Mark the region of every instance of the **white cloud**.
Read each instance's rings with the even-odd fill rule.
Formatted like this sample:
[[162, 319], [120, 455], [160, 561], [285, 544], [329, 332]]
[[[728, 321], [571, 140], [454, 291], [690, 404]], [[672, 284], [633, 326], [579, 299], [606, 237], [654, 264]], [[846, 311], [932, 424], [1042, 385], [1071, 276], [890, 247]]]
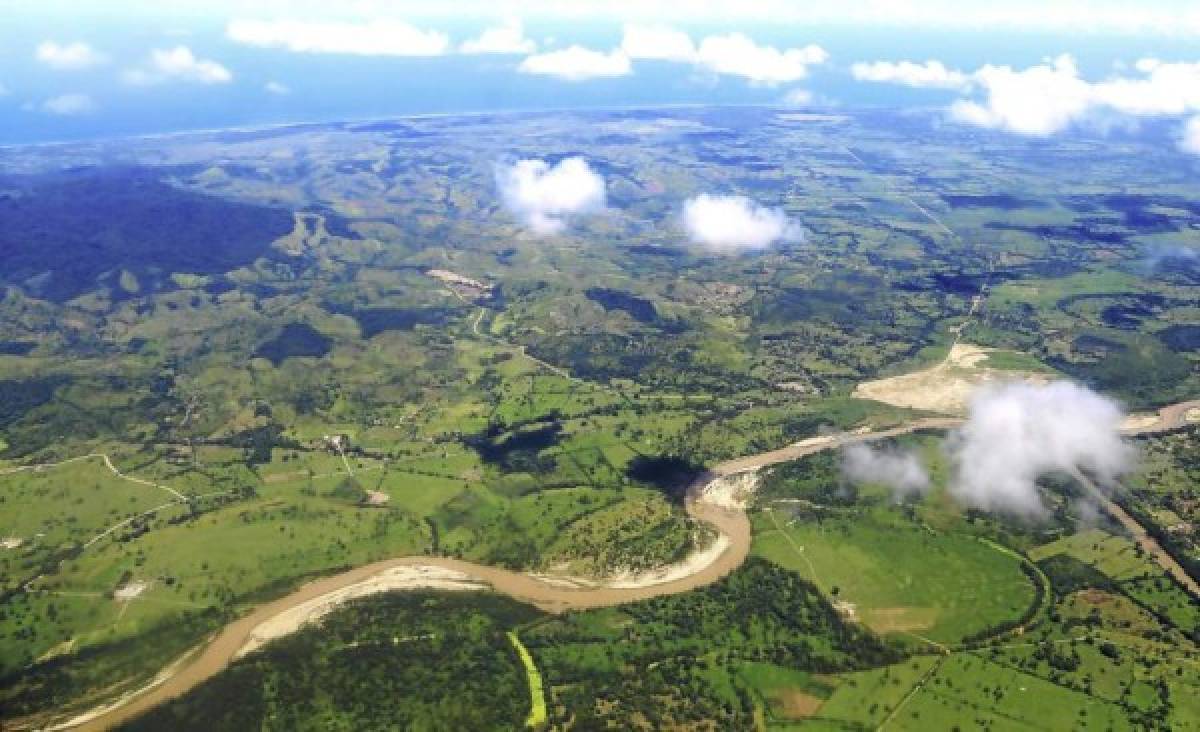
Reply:
[[1184, 127], [1183, 133], [1180, 143], [1180, 147], [1183, 151], [1198, 155], [1200, 155], [1200, 114], [1188, 120]]
[[851, 482], [881, 484], [891, 489], [896, 500], [901, 500], [909, 496], [925, 493], [930, 488], [930, 479], [916, 452], [884, 448], [876, 448], [860, 442], [845, 447], [842, 452], [842, 473]]
[[[492, 17], [498, 5], [519, 6], [524, 16], [579, 22], [590, 19], [651, 24], [673, 22], [685, 12], [690, 23], [732, 27], [768, 24], [774, 27], [803, 27], [836, 26], [853, 31], [869, 28], [1002, 31], [1027, 33], [1047, 30], [1081, 37], [1094, 32], [1128, 36], [1148, 34], [1178, 37], [1200, 36], [1200, 9], [1191, 0], [1149, 0], [1143, 3], [1126, 0], [1018, 0], [965, 5], [961, 0], [861, 0], [857, 2], [799, 2], [795, 0], [704, 0], [688, 3], [672, 0], [523, 0], [519, 3], [498, 3], [494, 0], [458, 0], [452, 3], [430, 3], [426, 0], [372, 0], [366, 5], [413, 17]], [[288, 8], [311, 6], [319, 11], [332, 5], [326, 0], [288, 0]], [[247, 0], [209, 0], [224, 3], [235, 10]]]
[[285, 84], [272, 80], [264, 84], [264, 90], [271, 94], [279, 96], [284, 96], [291, 93], [291, 89]]
[[444, 54], [449, 49], [449, 39], [443, 32], [425, 31], [399, 20], [380, 18], [360, 23], [342, 22], [314, 22], [291, 20], [261, 21], [257, 20], [235, 19], [227, 25], [226, 34], [231, 40], [248, 45], [271, 48], [283, 48], [293, 52], [343, 54], [371, 56], [436, 56]]
[[1144, 58], [1137, 61], [1135, 69], [1145, 75], [1141, 78], [1114, 78], [1092, 85], [1096, 105], [1105, 105], [1121, 112], [1136, 115], [1177, 115], [1200, 110], [1200, 63], [1168, 63], [1152, 58]]
[[696, 53], [696, 62], [702, 67], [716, 73], [743, 77], [753, 82], [769, 85], [796, 81], [805, 77], [809, 66], [826, 62], [829, 54], [819, 46], [813, 45], [781, 51], [771, 46], [760, 46], [745, 34], [732, 33], [721, 36], [708, 36], [701, 41]]
[[46, 113], [62, 116], [73, 116], [87, 114], [96, 110], [97, 106], [90, 96], [80, 93], [69, 93], [47, 99], [42, 103], [41, 108]]
[[537, 50], [537, 43], [525, 36], [521, 20], [513, 18], [507, 20], [501, 25], [484, 30], [478, 38], [465, 41], [459, 47], [460, 52], [466, 54], [531, 54]]
[[696, 61], [696, 47], [689, 35], [681, 31], [662, 26], [645, 26], [626, 24], [623, 29], [621, 49], [629, 58], [641, 60], [662, 60], [692, 63]]
[[162, 83], [170, 81], [182, 81], [206, 84], [228, 83], [234, 78], [228, 69], [215, 61], [197, 58], [187, 46], [180, 45], [172, 49], [156, 49], [151, 52], [148, 63], [145, 67], [127, 70], [123, 76], [127, 84], [146, 85]]
[[529, 56], [519, 65], [518, 70], [523, 73], [554, 76], [570, 81], [579, 81], [596, 78], [625, 76], [633, 72], [629, 57], [619, 50], [614, 50], [608, 53], [599, 52], [576, 45], [564, 49]]
[[713, 73], [744, 77], [754, 83], [770, 85], [795, 81], [806, 76], [809, 66], [826, 62], [828, 53], [817, 45], [782, 50], [757, 44], [753, 39], [741, 33], [706, 36], [697, 45], [687, 33], [664, 26], [649, 26], [625, 24], [620, 51], [633, 60], [661, 60], [693, 64], [702, 69]]
[[1095, 82], [1082, 78], [1073, 56], [1064, 54], [1024, 69], [986, 65], [970, 73], [948, 68], [938, 61], [929, 61], [923, 64], [882, 62], [854, 64], [851, 70], [856, 79], [924, 87], [956, 88], [966, 92], [977, 90], [979, 96], [968, 96], [955, 101], [949, 108], [951, 118], [969, 124], [1034, 136], [1048, 136], [1105, 112], [1131, 116], [1177, 116], [1200, 113], [1200, 62], [1166, 62], [1153, 58], [1139, 59], [1131, 70], [1122, 65], [1115, 67], [1117, 71], [1131, 75], [1117, 75]]
[[854, 78], [861, 81], [902, 84], [913, 87], [959, 89], [969, 86], [971, 77], [960, 71], [949, 69], [939, 61], [929, 60], [922, 64], [906, 61], [895, 62], [879, 61], [871, 63], [859, 62], [851, 65], [851, 72]]
[[763, 207], [742, 196], [725, 196], [700, 194], [685, 201], [682, 214], [683, 225], [693, 242], [720, 251], [754, 250], [763, 249], [779, 239], [793, 237], [798, 230], [781, 210]]
[[1007, 66], [985, 66], [973, 73], [970, 78], [984, 91], [985, 99], [981, 101], [962, 99], [953, 104], [950, 111], [953, 118], [967, 123], [1025, 134], [1043, 136], [1064, 130], [1093, 113], [1105, 110], [1133, 116], [1170, 116], [1200, 112], [1200, 63], [1167, 63], [1151, 58], [1139, 59], [1134, 68], [1140, 77], [1112, 77], [1095, 83], [1082, 79], [1072, 57], [1065, 54], [1047, 62], [1019, 71]]
[[1131, 467], [1134, 450], [1121, 439], [1122, 410], [1114, 402], [1084, 387], [1067, 381], [1040, 385], [1018, 383], [982, 388], [972, 398], [966, 423], [949, 437], [947, 446], [955, 467], [955, 475], [950, 487], [951, 493], [969, 506], [1035, 517], [1046, 511], [1034, 481], [1045, 474], [1083, 469], [1094, 475], [1101, 484], [1110, 483]]
[[1006, 66], [986, 65], [973, 74], [975, 81], [986, 91], [986, 103], [959, 99], [951, 108], [951, 116], [958, 120], [979, 126], [1004, 129], [1026, 135], [1047, 135], [1064, 129], [1088, 111], [1092, 103], [1091, 85], [1079, 78], [1073, 58], [1064, 54], [1049, 62], [1018, 71]]
[[354, 0], [344, 3], [316, 0], [210, 0], [203, 5], [215, 18], [245, 15], [248, 7], [319, 18], [360, 11], [399, 18], [461, 21], [465, 18], [494, 18], [498, 7], [518, 8], [521, 16], [555, 21], [659, 24], [678, 22], [685, 9], [688, 23], [716, 27], [812, 28], [833, 26], [852, 31], [868, 28], [987, 31], [1026, 34], [1038, 32], [1060, 33], [1086, 42], [1089, 34], [1141, 35], [1186, 38], [1200, 36], [1200, 7], [1189, 0], [1151, 0], [1143, 3], [1126, 0], [1014, 0], [966, 5], [960, 0], [862, 0], [858, 2], [798, 2], [794, 0], [706, 0], [688, 3], [672, 0], [527, 0], [516, 3], [498, 3], [494, 0], [460, 0], [444, 3], [431, 3], [426, 0]]
[[59, 70], [80, 70], [96, 66], [107, 62], [106, 56], [96, 51], [88, 44], [81, 42], [62, 44], [48, 40], [39, 44], [35, 51], [35, 58], [40, 62], [52, 68]]
[[564, 230], [572, 216], [600, 211], [606, 206], [606, 184], [602, 176], [592, 171], [587, 162], [581, 157], [567, 158], [552, 166], [543, 160], [533, 159], [520, 160], [510, 165], [497, 166], [496, 182], [505, 206], [533, 232], [540, 235], [554, 234]]

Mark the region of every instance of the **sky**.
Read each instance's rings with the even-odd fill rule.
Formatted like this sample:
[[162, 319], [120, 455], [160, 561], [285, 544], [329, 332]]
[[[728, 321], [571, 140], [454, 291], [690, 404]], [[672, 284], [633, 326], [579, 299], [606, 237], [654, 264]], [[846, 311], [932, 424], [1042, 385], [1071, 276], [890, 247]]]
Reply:
[[413, 2], [276, 0], [150, 2], [146, 0], [0, 0], [0, 145], [93, 139], [205, 129], [462, 112], [683, 104], [768, 104], [810, 108], [909, 107], [929, 109], [946, 122], [1041, 138], [1160, 118], [1172, 126], [1180, 155], [1200, 155], [1200, 2], [1176, 2], [904, 0], [828, 3], [775, 0], [626, 0]]

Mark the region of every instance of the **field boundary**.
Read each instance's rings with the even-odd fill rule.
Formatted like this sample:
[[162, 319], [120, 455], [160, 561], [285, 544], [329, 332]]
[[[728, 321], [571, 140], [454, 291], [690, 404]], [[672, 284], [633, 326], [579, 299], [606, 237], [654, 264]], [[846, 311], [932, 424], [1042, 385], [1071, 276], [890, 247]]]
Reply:
[[[953, 418], [921, 418], [877, 431], [803, 440], [781, 448], [725, 461], [703, 472], [688, 488], [685, 506], [691, 518], [708, 523], [731, 538], [731, 545], [710, 563], [681, 578], [633, 588], [564, 588], [543, 581], [534, 576], [450, 558], [421, 556], [400, 557], [364, 565], [306, 585], [295, 592], [261, 606], [225, 627], [212, 642], [204, 645], [198, 661], [154, 689], [144, 688], [127, 703], [107, 708], [104, 713], [89, 712], [63, 724], [61, 728], [107, 729], [189, 689], [224, 669], [240, 643], [238, 639], [261, 619], [283, 611], [302, 599], [367, 580], [375, 573], [395, 566], [428, 565], [459, 570], [492, 586], [495, 590], [553, 613], [582, 608], [602, 607], [683, 592], [712, 583], [739, 567], [749, 553], [751, 538], [750, 522], [744, 507], [729, 508], [704, 501], [706, 486], [716, 479], [755, 470], [855, 443], [868, 443], [925, 429], [941, 430], [959, 427], [964, 420]], [[1186, 402], [1159, 409], [1159, 419], [1153, 424], [1124, 431], [1126, 436], [1155, 432], [1180, 421], [1183, 408], [1199, 402]], [[527, 669], [533, 664], [529, 656]]]

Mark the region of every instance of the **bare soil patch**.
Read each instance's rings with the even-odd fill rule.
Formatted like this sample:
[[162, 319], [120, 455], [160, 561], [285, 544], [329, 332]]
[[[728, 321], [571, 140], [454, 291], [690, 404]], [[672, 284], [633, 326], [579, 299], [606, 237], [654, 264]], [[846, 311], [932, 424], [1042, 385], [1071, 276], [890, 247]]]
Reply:
[[1113, 598], [1110, 594], [1102, 590], [1090, 588], [1079, 592], [1080, 599], [1090, 605], [1097, 606], [1103, 605], [1112, 602]]
[[789, 719], [802, 719], [810, 717], [817, 713], [822, 705], [824, 700], [797, 689], [781, 690], [772, 695], [773, 706], [780, 715]]
[[126, 601], [132, 600], [139, 596], [149, 587], [149, 582], [139, 580], [130, 582], [114, 591], [113, 596], [115, 600]]
[[938, 612], [936, 608], [904, 606], [865, 609], [861, 611], [864, 624], [879, 634], [925, 630], [933, 626], [936, 620]]
[[857, 384], [853, 393], [855, 397], [874, 400], [895, 406], [919, 409], [951, 415], [965, 415], [971, 394], [981, 385], [1006, 381], [1021, 380], [1033, 383], [1046, 383], [1050, 379], [1044, 374], [990, 368], [984, 365], [989, 355], [997, 350], [956, 342], [943, 361], [927, 369], [897, 376]]

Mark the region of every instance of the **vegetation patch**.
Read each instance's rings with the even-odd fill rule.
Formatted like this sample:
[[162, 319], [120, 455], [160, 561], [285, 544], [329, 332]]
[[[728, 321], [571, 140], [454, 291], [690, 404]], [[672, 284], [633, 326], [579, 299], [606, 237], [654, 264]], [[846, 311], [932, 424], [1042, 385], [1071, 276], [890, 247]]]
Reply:
[[626, 475], [633, 480], [652, 485], [676, 502], [681, 503], [687, 488], [695, 478], [703, 472], [703, 467], [696, 464], [687, 458], [675, 455], [636, 455], [626, 466]]
[[840, 603], [849, 603], [846, 610], [878, 632], [915, 632], [941, 643], [952, 643], [1022, 617], [1035, 601], [1035, 587], [1021, 569], [1021, 560], [992, 548], [964, 533], [935, 531], [883, 510], [853, 514], [799, 512], [793, 520], [774, 510], [757, 519], [753, 552], [807, 577]]
[[299, 357], [320, 358], [328, 354], [334, 345], [332, 339], [306, 323], [291, 323], [284, 326], [275, 337], [261, 344], [254, 353], [254, 357], [268, 359], [275, 367], [281, 365], [286, 359]]
[[130, 730], [241, 730], [275, 726], [295, 730], [358, 729], [519, 729], [530, 716], [529, 676], [508, 636], [508, 629], [541, 616], [537, 609], [491, 594], [414, 591], [389, 593], [353, 601], [326, 616], [319, 627], [306, 628], [272, 643], [181, 697], [154, 710], [123, 728]]
[[49, 402], [54, 398], [55, 391], [69, 380], [62, 377], [45, 377], [23, 380], [0, 380], [0, 427], [8, 425], [40, 406]]
[[693, 592], [634, 603], [617, 608], [576, 613], [542, 622], [521, 634], [526, 644], [536, 653], [551, 691], [551, 723], [627, 729], [641, 724], [652, 728], [703, 725], [726, 729], [753, 729], [757, 691], [750, 685], [762, 679], [743, 674], [746, 662], [770, 664], [793, 670], [825, 673], [860, 668], [898, 658], [898, 651], [857, 626], [847, 624], [809, 582], [768, 562], [752, 558], [725, 579]]
[[507, 631], [507, 636], [515, 649], [524, 667], [530, 693], [531, 709], [526, 721], [526, 726], [539, 730], [547, 720], [547, 711], [543, 681], [532, 656], [524, 645], [515, 631]]
[[[0, 255], [5, 263], [3, 277], [8, 283], [24, 283], [34, 294], [60, 303], [97, 287], [103, 274], [124, 270], [135, 274], [144, 289], [167, 288], [170, 284], [165, 275], [172, 272], [221, 273], [246, 265], [267, 254], [272, 241], [292, 230], [292, 215], [289, 211], [234, 201], [194, 192], [162, 181], [163, 174], [150, 168], [89, 168], [28, 177], [6, 177], [4, 184], [20, 193], [0, 197], [0, 217], [7, 223], [0, 233]], [[27, 279], [47, 273], [33, 284]]]

